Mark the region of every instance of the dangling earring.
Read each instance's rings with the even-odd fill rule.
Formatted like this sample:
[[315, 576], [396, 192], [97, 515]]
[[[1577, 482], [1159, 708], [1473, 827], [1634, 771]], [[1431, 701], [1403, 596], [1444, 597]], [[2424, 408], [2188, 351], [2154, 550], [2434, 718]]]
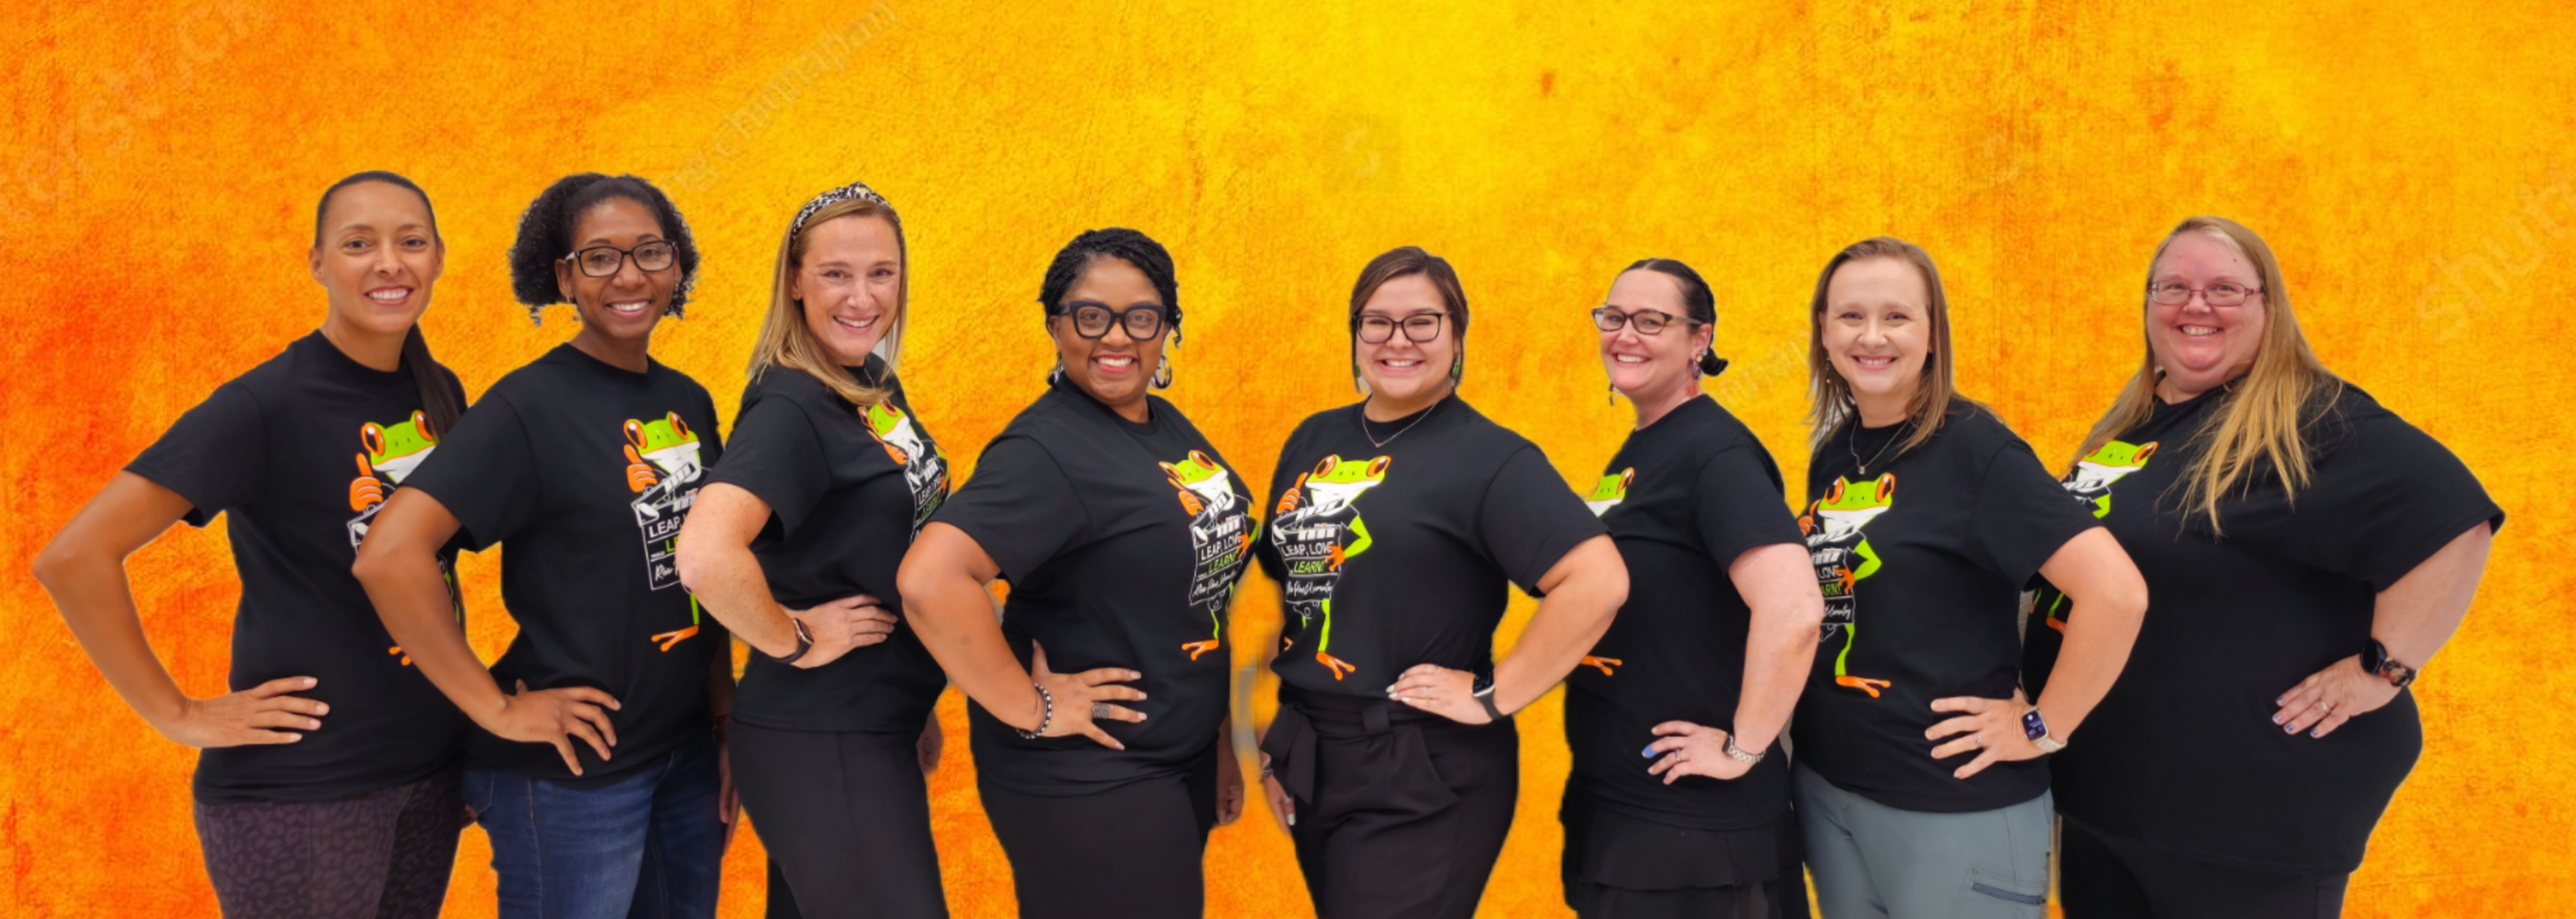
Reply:
[[1173, 369], [1167, 354], [1159, 358], [1158, 368], [1151, 380], [1152, 388], [1159, 390], [1169, 389], [1173, 382]]
[[1462, 383], [1463, 379], [1463, 349], [1454, 357], [1450, 377], [1454, 387]]
[[1608, 385], [1609, 395], [1606, 399], [1605, 404], [1615, 406], [1617, 393], [1615, 380]]
[[1364, 398], [1371, 396], [1372, 390], [1355, 362], [1352, 367], [1352, 375], [1355, 391]]
[[1061, 383], [1065, 370], [1059, 358], [1048, 374], [1046, 380], [1051, 387]]
[[533, 327], [542, 327], [542, 306], [529, 306], [528, 311]]

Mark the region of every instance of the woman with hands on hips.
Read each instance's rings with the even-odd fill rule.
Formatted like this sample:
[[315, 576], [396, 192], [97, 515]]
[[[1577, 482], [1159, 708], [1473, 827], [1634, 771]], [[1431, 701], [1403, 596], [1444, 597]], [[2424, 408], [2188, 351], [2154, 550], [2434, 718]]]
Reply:
[[895, 371], [909, 314], [908, 265], [900, 219], [888, 201], [861, 182], [814, 196], [791, 220], [773, 270], [772, 299], [750, 362], [749, 379], [723, 461], [712, 468], [677, 541], [678, 575], [717, 620], [754, 649], [735, 698], [729, 736], [732, 773], [770, 857], [772, 914], [808, 917], [938, 916], [946, 914], [924, 777], [935, 762], [939, 731], [932, 710], [947, 680], [914, 633], [898, 624], [897, 570], [917, 528], [949, 495], [948, 461], [912, 408]]
[[[1910, 243], [1880, 236], [1835, 254], [1819, 277], [1811, 307], [1810, 365], [1814, 406], [1807, 514], [1799, 520], [1827, 609], [1816, 659], [1795, 715], [1793, 792], [1820, 910], [1827, 917], [2040, 917], [2049, 883], [2050, 769], [2041, 756], [2069, 743], [2122, 670], [2146, 603], [2146, 587], [2116, 540], [2058, 487], [2026, 444], [1983, 406], [1956, 395], [1948, 302], [1930, 257]], [[2068, 631], [2066, 668], [2035, 702], [2020, 691], [2021, 645], [2016, 613], [2021, 587], [2043, 572], [2081, 607], [2082, 624]]]
[[[2324, 367], [2303, 338], [2278, 261], [2262, 238], [2235, 221], [2207, 216], [2185, 219], [2157, 247], [2142, 296], [2145, 349], [2134, 376], [2088, 436], [2064, 485], [2136, 559], [2155, 600], [2128, 671], [2090, 719], [2085, 742], [2056, 757], [2056, 796], [2064, 824], [2060, 888], [2069, 917], [2304, 917], [2336, 914], [2373, 829], [2416, 760], [2424, 739], [2409, 685], [2458, 628], [2474, 595], [2503, 512], [2451, 451]], [[2074, 637], [2094, 610], [2064, 611], [2052, 571], [2032, 600], [2029, 674], [2054, 687], [2080, 665]]]
[[1567, 679], [1565, 730], [1573, 761], [1559, 816], [1565, 827], [1563, 873], [1567, 903], [1585, 917], [1695, 916], [1804, 917], [1808, 911], [1797, 818], [1790, 812], [1788, 757], [1775, 747], [1808, 676], [1824, 608], [1776, 463], [1755, 435], [1701, 388], [1727, 365], [1712, 349], [1717, 317], [1712, 292], [1698, 273], [1678, 260], [1646, 259], [1623, 270], [1591, 317], [1612, 388], [1634, 407], [1635, 427], [1588, 497], [1633, 575], [1628, 596], [1608, 631]]
[[[1023, 917], [1195, 917], [1203, 912], [1205, 834], [1241, 813], [1242, 780], [1225, 728], [1230, 690], [1225, 616], [1249, 557], [1251, 496], [1214, 447], [1175, 406], [1149, 391], [1172, 385], [1182, 317], [1172, 256], [1159, 244], [1133, 229], [1085, 231], [1058, 252], [1038, 296], [1058, 360], [1045, 392], [984, 449], [972, 476], [931, 519], [904, 560], [898, 580], [906, 620], [969, 699], [972, 748], [985, 811], [1011, 864]], [[986, 584], [1007, 579], [1009, 601], [997, 625]]]
[[[1466, 364], [1468, 301], [1448, 262], [1409, 245], [1380, 255], [1361, 270], [1346, 316], [1361, 402], [1312, 415], [1288, 437], [1273, 477], [1272, 519], [1258, 546], [1264, 570], [1280, 582], [1287, 624], [1271, 665], [1281, 679], [1279, 711], [1263, 736], [1265, 791], [1292, 837], [1318, 916], [1472, 916], [1505, 840], [1518, 794], [1518, 737], [1509, 716], [1560, 682], [1600, 637], [1629, 591], [1627, 572], [1603, 527], [1530, 441], [1487, 419], [1455, 395]], [[1493, 640], [1514, 585], [1544, 598], [1508, 658], [1494, 661]]]

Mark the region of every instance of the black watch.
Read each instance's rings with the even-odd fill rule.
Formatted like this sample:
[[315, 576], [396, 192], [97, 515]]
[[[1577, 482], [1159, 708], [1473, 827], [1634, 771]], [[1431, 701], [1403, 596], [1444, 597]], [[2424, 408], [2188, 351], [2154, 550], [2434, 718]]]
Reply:
[[1472, 694], [1482, 705], [1493, 721], [1498, 722], [1506, 717], [1495, 702], [1493, 698], [1495, 688], [1494, 677], [1488, 672], [1478, 672], [1470, 689]]
[[2382, 642], [2374, 637], [2368, 640], [2360, 655], [2360, 662], [2363, 670], [2386, 680], [2394, 687], [2402, 689], [2410, 685], [2418, 675], [2416, 669], [2392, 658]]
[[790, 654], [776, 659], [780, 664], [792, 664], [810, 651], [813, 641], [805, 625], [794, 617], [789, 615], [797, 640], [797, 648]]

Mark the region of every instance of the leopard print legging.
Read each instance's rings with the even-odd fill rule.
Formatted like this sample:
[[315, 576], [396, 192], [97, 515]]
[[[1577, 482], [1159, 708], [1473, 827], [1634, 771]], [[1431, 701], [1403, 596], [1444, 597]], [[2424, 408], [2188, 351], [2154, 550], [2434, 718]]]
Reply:
[[389, 919], [433, 919], [441, 909], [465, 817], [457, 772], [451, 770], [418, 782], [326, 802], [250, 802], [195, 805], [195, 823], [218, 900], [226, 919], [318, 919], [346, 917]]

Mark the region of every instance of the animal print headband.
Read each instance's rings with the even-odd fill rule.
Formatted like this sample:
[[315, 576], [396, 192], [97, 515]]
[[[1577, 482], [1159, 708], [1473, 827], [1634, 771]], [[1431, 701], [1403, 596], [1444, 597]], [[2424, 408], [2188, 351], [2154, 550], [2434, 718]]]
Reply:
[[863, 200], [889, 211], [893, 210], [890, 204], [880, 195], [863, 182], [855, 182], [824, 192], [815, 197], [798, 212], [791, 224], [790, 236], [799, 233], [812, 215], [828, 206], [854, 199]]

